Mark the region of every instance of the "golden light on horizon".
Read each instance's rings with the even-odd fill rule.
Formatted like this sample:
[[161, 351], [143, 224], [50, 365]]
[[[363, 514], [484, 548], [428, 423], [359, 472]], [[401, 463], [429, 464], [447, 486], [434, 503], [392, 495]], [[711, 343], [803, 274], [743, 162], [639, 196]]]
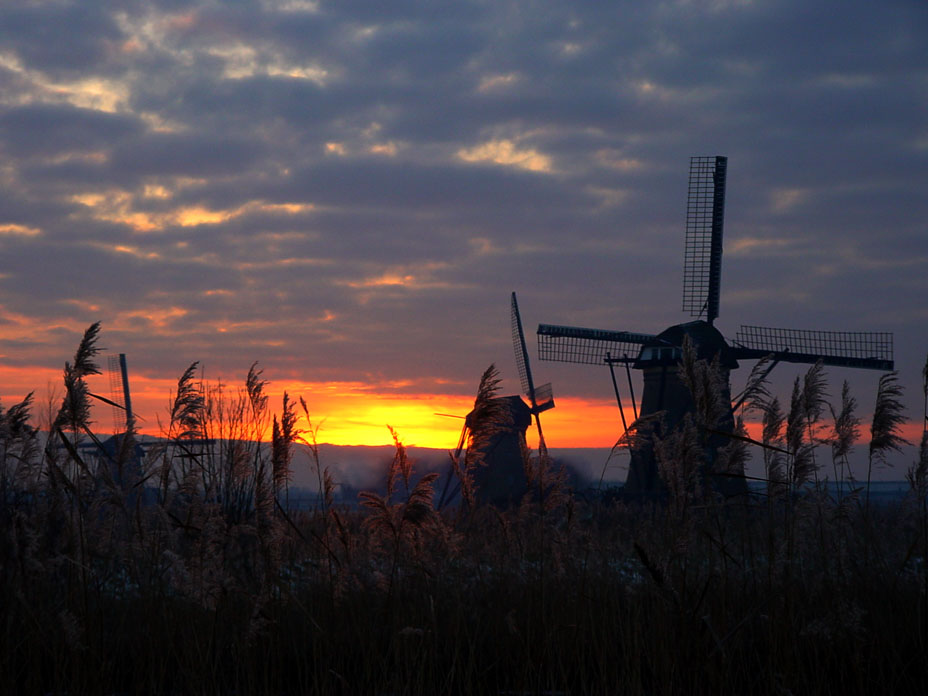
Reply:
[[[391, 427], [405, 445], [451, 450], [457, 445], [466, 414], [473, 408], [474, 396], [423, 393], [407, 394], [378, 392], [377, 386], [358, 383], [304, 383], [270, 382], [265, 392], [269, 397], [269, 411], [279, 415], [284, 390], [288, 392], [300, 416], [297, 426], [304, 430], [310, 429], [299, 406], [300, 396], [306, 401], [313, 427], [317, 429], [317, 442], [339, 445], [361, 445], [372, 446], [392, 444]], [[617, 409], [611, 403], [561, 397], [556, 408], [542, 413], [542, 425], [548, 446], [560, 448], [585, 447], [611, 447], [621, 432]], [[21, 400], [30, 392], [35, 392], [36, 412], [56, 407], [63, 393], [61, 369], [0, 367], [0, 377], [3, 385], [2, 402], [6, 408]], [[153, 436], [163, 436], [169, 417], [170, 399], [177, 387], [177, 377], [156, 378], [130, 373], [133, 407], [141, 433]], [[105, 434], [113, 429], [112, 408], [103, 403], [97, 403], [92, 414], [95, 429]], [[104, 374], [89, 377], [87, 381], [91, 392], [110, 398], [108, 376]], [[533, 422], [526, 433], [529, 446], [537, 449], [537, 431]], [[235, 394], [240, 384], [222, 379], [228, 394]], [[105, 374], [105, 358], [97, 361]]]
[[[390, 425], [405, 445], [450, 450], [456, 446], [463, 426], [463, 417], [473, 408], [473, 395], [389, 392], [404, 386], [401, 382], [382, 385], [348, 382], [299, 382], [271, 381], [266, 389], [270, 414], [280, 414], [283, 391], [288, 392], [299, 413], [298, 428], [305, 430], [310, 428], [299, 406], [300, 396], [306, 401], [318, 442], [339, 445], [379, 446], [393, 444]], [[556, 449], [612, 447], [623, 432], [617, 407], [612, 401], [557, 397], [557, 407], [543, 413], [541, 419], [547, 446]], [[30, 392], [34, 393], [34, 422], [40, 427], [46, 425], [49, 411], [56, 411], [63, 395], [62, 368], [4, 366], [0, 363], [0, 403], [4, 409], [19, 402]], [[162, 437], [169, 418], [170, 400], [177, 387], [177, 377], [156, 378], [130, 373], [133, 406], [141, 434]], [[109, 433], [114, 428], [112, 408], [101, 402], [95, 404], [92, 416], [94, 432]], [[90, 392], [110, 398], [105, 356], [97, 360], [104, 373], [87, 379]], [[903, 424], [900, 434], [912, 443], [921, 437], [921, 425], [913, 420]], [[538, 449], [537, 431], [533, 421], [526, 433], [528, 447]], [[864, 415], [864, 422], [858, 447], [865, 447], [869, 437], [868, 416]], [[745, 423], [750, 437], [760, 439], [760, 424], [750, 421]], [[228, 394], [235, 394], [242, 385], [235, 381], [222, 379]], [[631, 419], [631, 411], [627, 404], [626, 417]], [[208, 374], [207, 381], [215, 382]]]

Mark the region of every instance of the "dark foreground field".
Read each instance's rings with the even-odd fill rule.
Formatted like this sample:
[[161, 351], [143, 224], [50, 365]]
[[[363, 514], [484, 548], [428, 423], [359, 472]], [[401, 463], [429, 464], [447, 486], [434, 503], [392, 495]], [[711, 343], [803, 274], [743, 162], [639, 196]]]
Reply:
[[231, 523], [207, 503], [176, 520], [162, 508], [106, 519], [98, 510], [84, 518], [85, 539], [46, 509], [41, 527], [21, 510], [6, 511], [3, 556], [3, 649], [0, 672], [11, 693], [156, 693], [160, 694], [445, 693], [921, 693], [928, 684], [924, 557], [917, 515], [903, 508], [864, 511], [811, 497], [780, 508], [691, 509], [681, 520], [664, 509], [583, 506], [546, 513], [533, 506], [503, 514], [484, 509], [456, 518], [423, 520], [391, 510], [395, 528], [374, 528], [362, 513], [339, 515], [335, 509], [285, 521], [278, 514], [264, 521]]
[[[705, 482], [720, 473], [706, 470], [697, 424], [660, 448], [659, 465], [667, 496], [659, 505], [577, 499], [555, 464], [527, 451], [523, 461], [529, 490], [519, 504], [502, 512], [481, 504], [473, 473], [481, 466], [479, 432], [455, 467], [464, 498], [456, 508], [435, 511], [434, 475], [418, 476], [399, 441], [381, 493], [361, 493], [361, 509], [338, 508], [324, 461], [312, 461], [322, 495], [316, 509], [287, 512], [287, 482], [293, 442], [314, 443], [313, 433], [296, 431], [296, 411], [286, 397], [279, 418], [270, 414], [257, 369], [234, 395], [199, 383], [192, 368], [179, 381], [163, 442], [142, 454], [128, 434], [116, 442], [95, 444], [89, 422], [90, 397], [81, 381], [94, 367], [94, 333], [89, 332], [66, 373], [67, 397], [40, 430], [31, 426], [31, 400], [0, 411], [0, 692], [23, 694], [712, 694], [925, 693], [928, 688], [927, 457], [909, 471], [911, 491], [903, 501], [886, 507], [867, 500], [867, 485], [844, 482], [838, 492], [814, 483], [824, 465], [840, 471], [839, 425], [832, 440], [797, 398], [778, 426], [765, 412], [764, 458], [767, 481], [751, 499], [721, 500]], [[493, 374], [482, 382], [475, 409], [492, 421]], [[735, 462], [747, 442], [736, 440], [726, 459]], [[269, 424], [275, 436], [267, 446], [255, 444]]]

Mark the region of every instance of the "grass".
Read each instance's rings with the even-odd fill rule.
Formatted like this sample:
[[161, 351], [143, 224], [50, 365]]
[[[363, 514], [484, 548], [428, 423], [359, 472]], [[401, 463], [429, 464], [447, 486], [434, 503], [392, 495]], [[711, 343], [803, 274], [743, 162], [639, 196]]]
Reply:
[[[502, 511], [479, 504], [479, 490], [456, 509], [434, 510], [434, 478], [417, 473], [398, 435], [384, 493], [362, 493], [363, 507], [343, 508], [333, 501], [331, 479], [317, 453], [311, 462], [325, 496], [315, 511], [290, 511], [284, 503], [293, 443], [315, 444], [316, 432], [299, 433], [288, 396], [279, 415], [271, 414], [260, 372], [254, 365], [241, 391], [201, 382], [194, 364], [179, 380], [162, 445], [137, 461], [130, 434], [114, 454], [79, 447], [93, 440], [84, 375], [93, 374], [97, 329], [91, 327], [68, 370], [62, 406], [43, 429], [31, 427], [32, 398], [0, 412], [0, 683], [12, 694], [518, 694], [921, 693], [928, 684], [928, 519], [925, 498], [928, 444], [910, 474], [914, 494], [905, 503], [887, 507], [868, 505], [862, 485], [831, 499], [820, 486], [798, 495], [797, 489], [815, 479], [814, 448], [826, 435], [818, 372], [798, 386], [787, 415], [768, 394], [754, 405], [765, 412], [764, 457], [771, 475], [766, 497], [726, 502], [692, 476], [692, 436], [662, 448], [662, 477], [675, 482], [666, 505], [581, 500], [569, 494], [555, 464], [526, 451], [529, 491], [521, 505]], [[849, 395], [844, 393], [834, 461], [843, 462], [855, 423]], [[478, 393], [492, 431], [495, 373], [488, 369]], [[467, 491], [481, 462], [473, 454], [453, 463]], [[275, 423], [272, 446], [261, 447], [252, 435]]]

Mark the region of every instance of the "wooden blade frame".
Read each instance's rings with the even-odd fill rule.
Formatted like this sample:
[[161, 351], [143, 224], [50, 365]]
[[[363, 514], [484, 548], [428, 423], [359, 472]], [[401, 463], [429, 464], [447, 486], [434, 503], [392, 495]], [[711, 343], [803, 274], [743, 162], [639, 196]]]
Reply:
[[695, 317], [705, 316], [707, 322], [712, 324], [719, 314], [719, 304], [725, 196], [727, 169], [727, 156], [691, 157], [688, 189], [685, 243], [683, 309]]
[[611, 361], [618, 362], [627, 357], [632, 360], [638, 355], [641, 345], [656, 341], [656, 336], [647, 334], [542, 324], [537, 330], [539, 356], [540, 360], [585, 364], [606, 365]]
[[782, 362], [813, 364], [821, 360], [825, 365], [890, 371], [894, 369], [893, 350], [893, 334], [884, 332], [847, 332], [789, 329], [743, 325], [737, 333], [733, 348], [736, 359], [758, 358], [769, 355]]

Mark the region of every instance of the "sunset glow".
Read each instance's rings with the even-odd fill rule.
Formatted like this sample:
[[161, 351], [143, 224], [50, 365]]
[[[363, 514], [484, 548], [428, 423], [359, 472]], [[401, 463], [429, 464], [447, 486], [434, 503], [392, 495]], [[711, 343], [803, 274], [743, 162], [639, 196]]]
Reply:
[[[541, 416], [551, 448], [611, 447], [622, 431], [607, 374], [588, 366], [537, 364], [534, 328], [544, 323], [656, 334], [687, 319], [679, 312], [689, 156], [730, 155], [719, 330], [731, 340], [740, 323], [817, 330], [893, 332], [907, 412], [916, 421], [926, 337], [925, 152], [922, 16], [917, 11], [858, 3], [838, 16], [800, 3], [731, 2], [644, 4], [630, 14], [614, 2], [553, 6], [544, 12], [523, 12], [520, 4], [464, 3], [454, 12], [431, 12], [429, 5], [267, 0], [250, 3], [141, 3], [63, 2], [0, 3], [0, 398], [9, 406], [34, 389], [40, 403], [90, 324], [101, 321], [101, 347], [128, 356], [135, 408], [142, 432], [157, 434], [178, 376], [194, 359], [235, 390], [254, 360], [266, 371], [274, 411], [284, 391], [307, 400], [320, 441], [342, 444], [390, 444], [389, 424], [407, 444], [449, 449], [458, 442], [461, 419], [472, 407], [478, 376], [492, 363], [500, 370], [503, 394], [519, 391], [508, 310], [511, 291], [518, 292], [527, 345], [537, 377], [553, 383], [558, 407]], [[861, 404], [870, 404], [878, 375], [829, 373], [832, 397], [846, 376]], [[93, 416], [103, 432], [113, 428], [108, 407]], [[827, 23], [832, 43], [809, 29]], [[91, 389], [109, 392], [103, 375]]]
[[[307, 422], [300, 409], [298, 427], [305, 432], [314, 427], [319, 442], [341, 445], [385, 445], [394, 442], [387, 426], [392, 428], [406, 445], [451, 450], [457, 445], [466, 414], [473, 408], [473, 396], [441, 394], [392, 394], [358, 383], [272, 383], [267, 388], [270, 412], [279, 414], [284, 390], [297, 402], [301, 397], [306, 401], [312, 423]], [[548, 446], [558, 448], [591, 447], [611, 447], [622, 432], [618, 412], [614, 403], [565, 398], [559, 399], [557, 407], [542, 414], [542, 426]], [[0, 367], [0, 375], [4, 388], [0, 401], [8, 407], [33, 391], [38, 410], [47, 411], [60, 405], [63, 389], [60, 370], [31, 368], [27, 370]], [[177, 389], [176, 379], [155, 379], [137, 375], [131, 377], [132, 402], [141, 434], [163, 436], [169, 413], [171, 395]], [[103, 433], [114, 429], [112, 407], [98, 403], [93, 414], [96, 429]], [[102, 362], [103, 375], [88, 377], [90, 391], [111, 399], [105, 361]], [[529, 447], [538, 448], [537, 432], [534, 424], [526, 431]], [[227, 392], [234, 393], [241, 385], [222, 380]]]
[[[307, 402], [311, 424], [298, 406], [298, 427], [307, 434], [313, 429], [319, 443], [374, 446], [392, 444], [391, 427], [407, 446], [453, 450], [458, 442], [466, 415], [473, 407], [473, 396], [433, 393], [394, 393], [402, 384], [383, 385], [385, 390], [361, 383], [270, 382], [266, 388], [270, 413], [279, 415], [284, 391], [296, 402], [302, 397]], [[623, 433], [619, 411], [613, 401], [558, 397], [556, 408], [542, 413], [542, 426], [548, 448], [611, 448]], [[58, 410], [63, 392], [60, 370], [37, 368], [22, 369], [0, 366], [0, 380], [4, 386], [0, 401], [6, 408], [33, 392], [40, 426], [44, 426], [49, 413]], [[176, 378], [153, 378], [137, 375], [131, 377], [132, 399], [140, 433], [153, 436], [164, 435], [169, 413], [171, 396], [177, 388]], [[98, 432], [110, 432], [115, 428], [112, 407], [96, 402], [92, 419]], [[104, 359], [101, 364], [104, 374], [87, 378], [90, 391], [110, 399], [109, 385]], [[911, 443], [917, 443], [921, 436], [921, 424], [911, 419], [901, 427], [900, 434]], [[760, 422], [749, 414], [746, 425], [749, 437], [760, 441], [762, 427]], [[869, 438], [869, 414], [863, 413], [858, 449], [865, 448]], [[535, 449], [539, 443], [534, 422], [525, 433], [529, 447]], [[236, 393], [242, 385], [222, 379], [226, 393]], [[625, 403], [626, 418], [631, 419], [632, 403]]]

